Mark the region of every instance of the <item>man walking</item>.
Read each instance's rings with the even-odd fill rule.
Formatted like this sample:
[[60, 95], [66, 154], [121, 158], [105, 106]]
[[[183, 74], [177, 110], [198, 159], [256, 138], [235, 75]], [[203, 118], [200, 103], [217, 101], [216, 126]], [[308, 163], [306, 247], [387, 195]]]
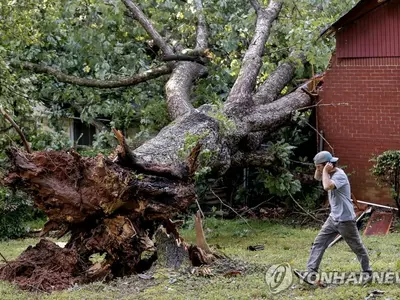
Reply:
[[336, 166], [338, 158], [332, 156], [330, 152], [326, 151], [321, 151], [314, 158], [314, 162], [316, 169], [314, 178], [322, 182], [324, 190], [328, 191], [329, 202], [331, 209], [330, 215], [322, 227], [315, 240], [312, 246], [307, 266], [307, 272], [294, 271], [296, 275], [302, 278], [309, 283], [314, 281], [317, 272], [324, 253], [329, 244], [334, 240], [337, 234], [340, 234], [355, 254], [356, 254], [361, 266], [365, 279], [369, 279], [372, 273], [366, 248], [363, 244], [357, 227], [355, 214], [351, 199], [350, 185], [347, 176], [344, 171]]

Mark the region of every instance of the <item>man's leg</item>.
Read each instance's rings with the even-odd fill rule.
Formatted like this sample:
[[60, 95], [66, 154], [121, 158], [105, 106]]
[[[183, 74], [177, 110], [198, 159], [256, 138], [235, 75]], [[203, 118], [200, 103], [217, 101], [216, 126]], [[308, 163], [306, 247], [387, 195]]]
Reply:
[[325, 251], [328, 246], [334, 239], [338, 233], [338, 232], [331, 217], [328, 218], [322, 227], [315, 240], [312, 246], [309, 259], [307, 265], [307, 271], [312, 272], [318, 272], [319, 266]]
[[340, 222], [338, 226], [339, 233], [341, 234], [343, 238], [350, 247], [352, 251], [356, 254], [363, 270], [361, 271], [371, 273], [371, 267], [370, 267], [368, 254], [366, 249], [362, 242], [357, 226], [355, 221], [347, 221], [345, 222]]

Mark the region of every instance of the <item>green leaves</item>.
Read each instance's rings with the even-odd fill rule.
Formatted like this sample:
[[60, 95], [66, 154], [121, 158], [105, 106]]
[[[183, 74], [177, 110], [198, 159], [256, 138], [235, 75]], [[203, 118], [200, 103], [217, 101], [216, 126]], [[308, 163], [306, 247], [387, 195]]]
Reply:
[[261, 172], [260, 176], [262, 176], [264, 180], [264, 185], [270, 194], [280, 196], [288, 196], [288, 190], [292, 194], [298, 193], [301, 189], [301, 185], [299, 180], [295, 179], [292, 173], [288, 172], [289, 171], [276, 174], [272, 174], [272, 173], [266, 170], [263, 174]]
[[370, 159], [375, 163], [371, 169], [372, 174], [375, 176], [379, 184], [390, 187], [392, 196], [396, 202], [398, 207], [400, 208], [400, 150], [388, 150], [377, 156]]
[[[141, 131], [152, 135], [168, 123], [169, 119], [165, 108], [164, 91], [165, 77], [133, 87], [116, 89], [109, 91], [63, 84], [48, 76], [36, 75], [20, 69], [10, 69], [9, 63], [24, 60], [48, 65], [72, 75], [103, 80], [111, 80], [132, 75], [159, 65], [159, 49], [153, 46], [146, 32], [132, 19], [126, 15], [126, 9], [120, 1], [91, 0], [87, 1], [34, 1], [28, 0], [14, 1], [0, 0], [0, 74], [0, 100], [16, 117], [24, 120], [32, 114], [32, 107], [40, 103], [47, 107], [51, 121], [65, 117], [78, 116], [87, 123], [98, 117], [110, 119], [119, 128], [139, 127]], [[221, 104], [226, 98], [240, 69], [241, 61], [253, 35], [256, 15], [249, 2], [245, 0], [232, 1], [220, 0], [211, 0], [203, 2], [209, 36], [209, 50], [213, 55], [207, 66], [209, 76], [198, 80], [192, 94], [193, 103], [196, 107], [206, 103]], [[300, 0], [295, 2], [287, 0], [284, 4], [283, 10], [273, 27], [268, 41], [258, 82], [264, 81], [280, 62], [286, 59], [291, 52], [304, 52], [315, 67], [316, 72], [324, 70], [332, 50], [333, 40], [317, 40], [321, 29], [326, 27], [354, 4], [354, 0]], [[175, 46], [178, 42], [183, 48], [193, 48], [195, 43], [197, 15], [193, 1], [170, 0], [166, 1], [142, 0], [139, 5], [165, 39]], [[299, 128], [291, 135], [298, 138], [292, 145], [300, 144], [306, 137]], [[310, 77], [310, 68], [298, 69], [297, 78]], [[285, 139], [289, 138], [290, 132], [285, 132]]]
[[21, 237], [25, 235], [27, 231], [24, 224], [26, 220], [30, 219], [32, 217], [34, 210], [31, 202], [29, 197], [25, 193], [19, 192], [14, 192], [6, 188], [0, 187], [0, 240], [13, 239]]

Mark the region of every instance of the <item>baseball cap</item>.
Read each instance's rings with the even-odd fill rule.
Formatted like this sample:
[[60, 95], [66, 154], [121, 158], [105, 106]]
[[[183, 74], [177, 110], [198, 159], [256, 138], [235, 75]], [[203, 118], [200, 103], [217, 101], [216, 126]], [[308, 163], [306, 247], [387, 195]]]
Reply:
[[339, 158], [335, 157], [333, 157], [331, 153], [327, 151], [322, 151], [318, 153], [317, 153], [314, 158], [314, 164], [319, 164], [327, 162], [333, 162], [331, 163], [337, 162]]

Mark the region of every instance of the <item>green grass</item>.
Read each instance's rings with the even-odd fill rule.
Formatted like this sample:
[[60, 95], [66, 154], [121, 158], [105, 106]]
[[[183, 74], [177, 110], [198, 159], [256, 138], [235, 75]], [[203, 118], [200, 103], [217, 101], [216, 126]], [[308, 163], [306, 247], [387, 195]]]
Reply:
[[[225, 277], [220, 275], [208, 277], [197, 277], [161, 269], [156, 272], [152, 280], [137, 279], [133, 280], [123, 279], [109, 284], [97, 283], [73, 288], [69, 291], [56, 292], [49, 295], [22, 292], [11, 284], [0, 281], [0, 299], [66, 299], [70, 300], [99, 299], [252, 299], [364, 299], [370, 290], [379, 289], [386, 292], [383, 298], [400, 299], [400, 285], [383, 285], [373, 284], [366, 287], [348, 285], [338, 286], [333, 286], [323, 289], [314, 289], [296, 282], [293, 287], [275, 296], [269, 294], [264, 278], [263, 266], [288, 262], [295, 268], [304, 269], [307, 261], [310, 247], [319, 229], [296, 228], [282, 224], [264, 221], [249, 221], [251, 229], [242, 221], [227, 221], [210, 218], [205, 223], [206, 232], [209, 244], [219, 248], [221, 252], [236, 260], [244, 261], [254, 266], [260, 266], [247, 274], [235, 277]], [[400, 233], [393, 233], [386, 236], [363, 237], [364, 242], [368, 249], [373, 269], [377, 271], [400, 271], [400, 247], [399, 243]], [[325, 271], [359, 271], [359, 264], [355, 256], [345, 243], [341, 242], [331, 248], [327, 249], [320, 268]], [[7, 259], [14, 259], [30, 244], [35, 244], [38, 240], [28, 239], [0, 243], [0, 250]], [[265, 244], [265, 250], [255, 252], [246, 250], [248, 245]], [[186, 229], [181, 231], [187, 241], [194, 241], [194, 230]], [[139, 281], [150, 283], [145, 287], [134, 284]]]

